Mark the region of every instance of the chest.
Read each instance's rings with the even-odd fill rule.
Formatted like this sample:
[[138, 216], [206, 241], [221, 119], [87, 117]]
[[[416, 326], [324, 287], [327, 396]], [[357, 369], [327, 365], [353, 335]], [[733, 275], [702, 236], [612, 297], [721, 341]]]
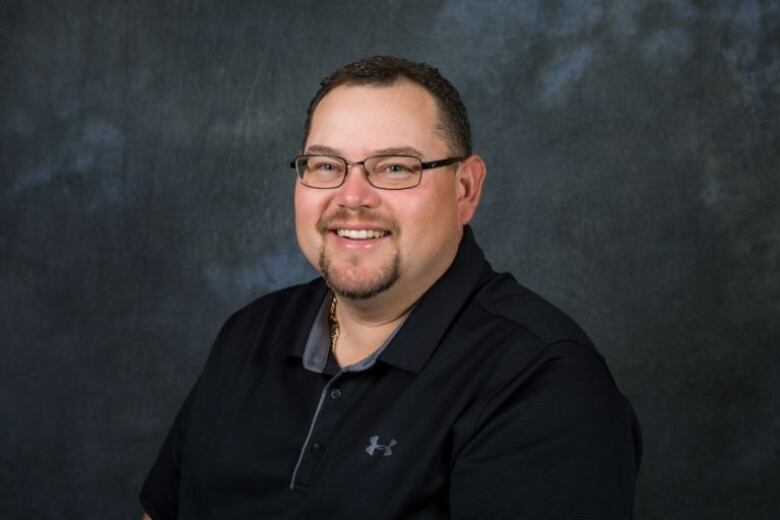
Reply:
[[[328, 376], [305, 371], [291, 362], [266, 369], [261, 378], [247, 370], [227, 383], [217, 406], [195, 408], [190, 421], [190, 438], [195, 439], [185, 445], [184, 467], [182, 482], [186, 493], [200, 500], [200, 512], [216, 503], [241, 504], [249, 510], [277, 518], [298, 517], [317, 511], [324, 518], [343, 517], [343, 510], [354, 511], [358, 518], [407, 515], [402, 508], [416, 507], [443, 512], [446, 508], [447, 480], [453, 454], [453, 426], [469, 404], [456, 381], [414, 375], [379, 364], [366, 371]], [[342, 510], [329, 515], [323, 513], [333, 508]], [[231, 517], [240, 518], [238, 510]]]

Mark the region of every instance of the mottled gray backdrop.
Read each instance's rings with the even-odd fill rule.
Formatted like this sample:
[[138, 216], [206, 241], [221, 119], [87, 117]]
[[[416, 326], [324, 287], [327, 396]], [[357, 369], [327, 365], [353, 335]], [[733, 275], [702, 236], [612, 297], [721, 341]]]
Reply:
[[597, 342], [644, 425], [645, 453], [637, 494], [638, 519], [774, 519], [780, 517], [780, 352], [780, 3], [771, 0], [497, 1], [106, 1], [1, 1], [0, 11], [0, 519], [123, 519], [138, 516], [137, 492], [181, 400], [196, 377], [219, 326], [231, 312], [264, 292], [308, 279], [313, 273], [298, 253], [293, 234], [291, 157], [297, 152], [306, 105], [325, 72], [366, 55], [390, 53], [436, 64], [460, 89], [471, 114], [476, 147], [489, 164], [489, 178], [474, 229], [490, 260], [573, 315]]

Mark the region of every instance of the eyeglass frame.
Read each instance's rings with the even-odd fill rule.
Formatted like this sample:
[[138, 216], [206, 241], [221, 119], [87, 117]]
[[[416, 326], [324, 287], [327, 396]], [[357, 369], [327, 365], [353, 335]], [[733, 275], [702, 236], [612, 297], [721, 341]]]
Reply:
[[[398, 154], [381, 155], [369, 156], [360, 161], [351, 162], [340, 156], [325, 154], [303, 154], [295, 157], [290, 164], [291, 168], [296, 171], [296, 175], [300, 183], [304, 186], [314, 189], [335, 189], [341, 187], [345, 182], [351, 170], [352, 166], [360, 165], [364, 177], [371, 186], [377, 189], [393, 191], [397, 191], [415, 188], [420, 185], [422, 178], [422, 173], [426, 170], [434, 169], [454, 164], [469, 158], [461, 156], [454, 156], [432, 161], [423, 161], [418, 157], [410, 155]], [[372, 183], [370, 176], [365, 167], [365, 162], [372, 159], [386, 157], [399, 157], [412, 159], [416, 159], [420, 164], [420, 172], [415, 185], [399, 188], [386, 188], [377, 186]], [[345, 163], [346, 167], [340, 183], [334, 186], [324, 187], [312, 186], [304, 183], [301, 172], [297, 168], [296, 163], [301, 159], [306, 159], [312, 157], [324, 157], [341, 160]]]

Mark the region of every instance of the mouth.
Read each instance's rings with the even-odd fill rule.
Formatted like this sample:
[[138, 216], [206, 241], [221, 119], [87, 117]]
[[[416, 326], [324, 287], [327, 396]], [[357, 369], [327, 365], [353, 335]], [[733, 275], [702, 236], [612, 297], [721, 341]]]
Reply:
[[337, 236], [350, 240], [367, 240], [380, 239], [391, 234], [388, 230], [366, 229], [356, 229], [338, 228], [331, 231], [336, 233]]

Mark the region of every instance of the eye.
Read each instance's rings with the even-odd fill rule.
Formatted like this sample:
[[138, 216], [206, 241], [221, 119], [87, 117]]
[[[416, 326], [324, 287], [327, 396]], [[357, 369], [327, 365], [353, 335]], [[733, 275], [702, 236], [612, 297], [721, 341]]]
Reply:
[[335, 173], [340, 173], [343, 169], [343, 165], [336, 159], [325, 157], [313, 157], [308, 160], [307, 167], [309, 171], [320, 174]]
[[388, 157], [379, 161], [373, 166], [372, 164], [374, 173], [389, 177], [404, 177], [414, 175], [419, 166], [416, 160], [412, 158], [400, 157]]
[[409, 173], [410, 169], [404, 164], [392, 163], [394, 164], [389, 164], [385, 167], [385, 171], [389, 173], [402, 174]]

